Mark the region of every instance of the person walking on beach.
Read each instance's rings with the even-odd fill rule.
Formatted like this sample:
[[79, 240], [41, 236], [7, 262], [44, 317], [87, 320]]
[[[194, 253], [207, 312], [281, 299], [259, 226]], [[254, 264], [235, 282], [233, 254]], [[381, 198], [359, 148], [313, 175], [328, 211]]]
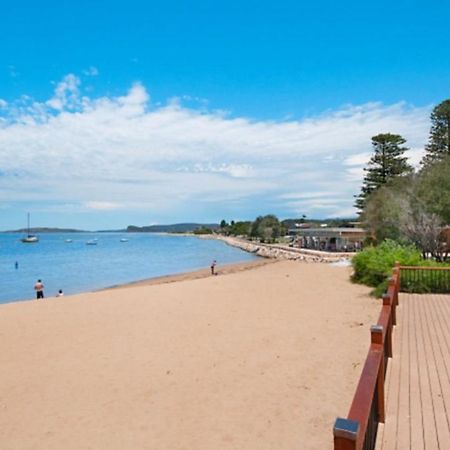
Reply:
[[36, 292], [36, 297], [37, 299], [44, 298], [44, 286], [41, 280], [39, 278], [34, 286], [34, 288]]
[[216, 274], [215, 272], [215, 268], [217, 263], [216, 260], [213, 260], [210, 267], [211, 267], [211, 275], [215, 275]]

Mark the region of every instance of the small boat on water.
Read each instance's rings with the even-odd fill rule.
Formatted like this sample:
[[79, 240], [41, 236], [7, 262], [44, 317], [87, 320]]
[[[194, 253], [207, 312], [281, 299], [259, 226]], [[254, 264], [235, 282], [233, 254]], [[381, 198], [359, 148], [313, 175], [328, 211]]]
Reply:
[[127, 242], [130, 240], [126, 238], [122, 238], [121, 237], [120, 242]]
[[21, 242], [24, 243], [35, 243], [39, 242], [39, 238], [37, 236], [33, 235], [28, 235], [28, 236], [21, 239]]
[[65, 239], [65, 243], [71, 243], [74, 241], [71, 239]]
[[31, 234], [30, 229], [30, 213], [28, 213], [27, 218], [27, 236], [23, 238], [21, 238], [21, 242], [24, 243], [35, 243], [39, 242], [39, 240], [38, 236]]
[[98, 241], [97, 243], [97, 239], [91, 239], [93, 240], [88, 240], [86, 243], [86, 245], [97, 245]]

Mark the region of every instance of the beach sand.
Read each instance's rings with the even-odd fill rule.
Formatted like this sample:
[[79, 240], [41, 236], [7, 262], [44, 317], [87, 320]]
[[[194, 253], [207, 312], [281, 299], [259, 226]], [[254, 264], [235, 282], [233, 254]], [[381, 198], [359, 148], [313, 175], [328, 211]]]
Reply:
[[228, 274], [219, 266], [219, 276], [185, 276], [176, 282], [145, 283], [97, 292], [44, 300], [0, 305], [0, 447], [5, 450], [50, 449], [255, 450], [295, 450], [332, 448], [332, 426], [336, 417], [347, 414], [369, 346], [369, 326], [376, 321], [380, 308], [380, 302], [368, 296], [369, 288], [349, 283], [349, 268], [281, 260], [247, 270], [230, 269]]

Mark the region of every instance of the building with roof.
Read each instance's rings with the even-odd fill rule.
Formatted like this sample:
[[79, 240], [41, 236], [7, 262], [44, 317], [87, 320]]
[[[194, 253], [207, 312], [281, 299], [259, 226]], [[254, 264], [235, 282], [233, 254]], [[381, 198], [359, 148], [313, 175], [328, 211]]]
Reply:
[[349, 252], [358, 251], [362, 249], [364, 241], [368, 235], [365, 229], [348, 227], [342, 228], [333, 228], [321, 227], [319, 228], [295, 228], [289, 230], [289, 235], [293, 236], [293, 245], [303, 248], [327, 251]]

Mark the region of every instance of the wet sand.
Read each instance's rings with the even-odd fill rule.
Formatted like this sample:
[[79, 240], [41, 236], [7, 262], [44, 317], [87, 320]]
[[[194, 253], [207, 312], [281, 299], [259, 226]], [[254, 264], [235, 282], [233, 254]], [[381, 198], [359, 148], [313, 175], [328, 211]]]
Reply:
[[0, 305], [0, 440], [2, 449], [54, 449], [255, 450], [290, 450], [331, 448], [333, 419], [347, 413], [369, 345], [369, 326], [376, 321], [381, 305], [367, 295], [370, 289], [349, 283], [349, 268], [289, 261], [260, 264], [247, 271], [234, 265], [227, 274], [219, 265], [219, 276], [184, 274], [180, 280], [146, 282], [108, 290], [40, 301], [13, 303]]

